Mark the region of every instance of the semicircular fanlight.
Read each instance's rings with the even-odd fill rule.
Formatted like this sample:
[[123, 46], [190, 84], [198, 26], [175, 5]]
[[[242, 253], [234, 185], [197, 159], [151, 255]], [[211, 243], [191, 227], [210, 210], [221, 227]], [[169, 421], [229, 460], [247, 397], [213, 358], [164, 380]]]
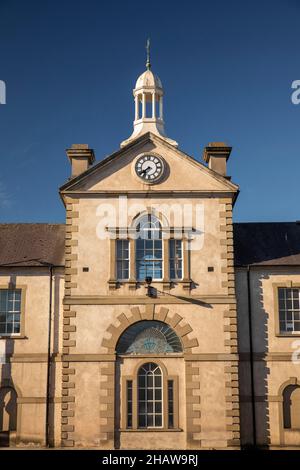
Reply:
[[120, 338], [117, 345], [117, 353], [122, 354], [144, 354], [175, 353], [182, 352], [182, 345], [179, 338], [172, 328], [162, 322], [156, 321], [146, 321], [148, 320], [136, 323], [127, 329]]

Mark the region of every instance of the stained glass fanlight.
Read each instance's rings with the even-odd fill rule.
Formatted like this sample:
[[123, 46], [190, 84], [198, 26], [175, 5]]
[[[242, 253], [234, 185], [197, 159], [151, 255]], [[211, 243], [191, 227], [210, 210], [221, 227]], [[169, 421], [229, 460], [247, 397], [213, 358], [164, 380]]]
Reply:
[[117, 347], [117, 353], [122, 354], [128, 354], [132, 355], [139, 354], [153, 354], [176, 353], [182, 352], [182, 345], [179, 338], [172, 328], [162, 322], [156, 321], [142, 321], [133, 325], [126, 330], [120, 338]]

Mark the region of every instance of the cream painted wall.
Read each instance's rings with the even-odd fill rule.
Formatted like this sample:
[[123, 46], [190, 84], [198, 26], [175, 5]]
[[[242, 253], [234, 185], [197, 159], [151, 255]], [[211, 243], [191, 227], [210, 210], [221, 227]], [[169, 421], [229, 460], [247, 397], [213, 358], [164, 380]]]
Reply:
[[[18, 394], [17, 445], [27, 445], [31, 444], [40, 445], [45, 443], [45, 419], [46, 407], [45, 403], [46, 391], [48, 339], [49, 305], [49, 272], [46, 268], [30, 268], [16, 268], [4, 269], [0, 270], [0, 286], [7, 286], [9, 281], [15, 282], [16, 287], [21, 286], [26, 287], [25, 294], [25, 302], [23, 315], [24, 325], [24, 337], [7, 339], [4, 337], [0, 338], [1, 357], [0, 370], [0, 383], [9, 380], [16, 390]], [[64, 274], [62, 268], [55, 268], [53, 275], [52, 324], [52, 336], [51, 345], [52, 353], [60, 354], [62, 345], [61, 331], [62, 301], [64, 290]], [[61, 380], [60, 365], [56, 362], [53, 366], [52, 383], [52, 394], [57, 398], [61, 397]], [[51, 429], [51, 435], [57, 444], [60, 440], [60, 416], [57, 405], [54, 405], [54, 424]]]
[[[271, 397], [279, 397], [279, 388], [292, 377], [300, 378], [300, 364], [292, 362], [292, 355], [296, 348], [295, 342], [300, 340], [300, 335], [288, 336], [276, 336], [276, 323], [277, 319], [275, 312], [274, 284], [291, 282], [300, 283], [300, 270], [296, 267], [251, 267], [250, 283], [252, 311], [253, 349], [254, 354], [260, 353], [260, 360], [256, 359], [254, 363], [254, 387], [256, 398], [257, 439], [259, 444], [281, 445], [280, 432], [281, 426], [279, 409], [283, 405], [279, 402], [273, 402]], [[249, 353], [249, 333], [248, 310], [247, 279], [246, 269], [238, 269], [236, 273], [236, 287], [238, 311], [238, 327], [239, 349], [241, 354], [240, 373], [241, 417], [241, 429], [244, 441], [250, 441], [249, 431], [252, 427], [250, 394], [251, 396], [251, 389], [250, 362], [245, 353]], [[287, 431], [286, 445], [300, 445], [299, 432]], [[261, 397], [269, 397], [269, 403], [264, 403]], [[262, 360], [263, 354], [267, 355], [266, 360]], [[297, 349], [300, 350], [300, 341]]]

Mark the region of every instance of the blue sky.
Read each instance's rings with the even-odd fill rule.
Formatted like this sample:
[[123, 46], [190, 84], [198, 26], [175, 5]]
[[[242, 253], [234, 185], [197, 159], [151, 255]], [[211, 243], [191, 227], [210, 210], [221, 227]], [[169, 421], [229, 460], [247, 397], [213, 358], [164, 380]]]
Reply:
[[0, 0], [0, 80], [5, 80], [7, 88], [7, 104], [0, 107], [0, 222], [64, 222], [64, 209], [58, 194], [58, 187], [65, 182], [71, 171], [64, 150], [73, 143], [87, 143], [95, 150], [97, 161], [118, 149], [120, 142], [131, 134], [134, 109], [132, 91], [136, 78], [145, 68], [145, 44], [147, 37], [151, 37], [153, 70], [161, 77], [165, 92], [164, 108], [167, 134], [179, 142], [180, 148], [200, 160], [203, 148], [210, 141], [225, 141], [233, 146], [228, 171], [241, 190], [234, 214], [235, 221], [280, 221], [300, 219], [299, 201], [300, 197], [300, 107], [291, 103], [291, 82], [300, 78], [299, 32], [300, 4], [297, 0], [254, 0], [250, 2], [213, 0], [180, 2], [165, 0], [147, 2], [119, 0], [103, 1], [90, 0], [80, 1], [55, 0], [32, 1]]

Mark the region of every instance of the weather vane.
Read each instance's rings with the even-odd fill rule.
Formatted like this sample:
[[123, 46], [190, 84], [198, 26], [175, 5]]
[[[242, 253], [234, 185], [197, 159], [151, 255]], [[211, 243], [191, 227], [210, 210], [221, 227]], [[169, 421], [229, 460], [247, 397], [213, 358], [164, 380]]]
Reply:
[[147, 57], [146, 67], [149, 71], [151, 67], [150, 58], [150, 40], [148, 37], [146, 45]]

